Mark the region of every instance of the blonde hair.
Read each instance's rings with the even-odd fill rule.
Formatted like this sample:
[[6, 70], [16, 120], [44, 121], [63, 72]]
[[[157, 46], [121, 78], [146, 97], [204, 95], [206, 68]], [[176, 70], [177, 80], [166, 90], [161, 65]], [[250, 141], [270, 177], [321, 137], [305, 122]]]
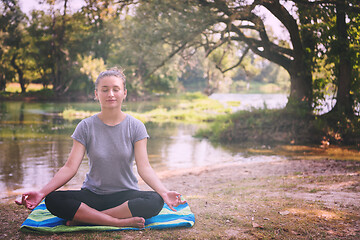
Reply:
[[105, 77], [114, 76], [119, 78], [122, 79], [124, 87], [124, 91], [126, 88], [126, 77], [121, 68], [114, 67], [100, 73], [95, 82], [95, 89], [97, 89], [97, 87], [101, 79]]

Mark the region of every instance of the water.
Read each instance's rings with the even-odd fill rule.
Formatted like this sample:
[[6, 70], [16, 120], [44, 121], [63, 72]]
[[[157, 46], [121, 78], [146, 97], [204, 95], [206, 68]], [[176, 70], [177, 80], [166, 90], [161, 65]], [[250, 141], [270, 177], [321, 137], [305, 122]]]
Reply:
[[[226, 106], [230, 107], [234, 111], [242, 110], [263, 109], [265, 108], [269, 109], [284, 108], [286, 105], [289, 97], [285, 94], [237, 94], [214, 94], [209, 97], [217, 100], [221, 102]], [[319, 115], [324, 114], [328, 112], [334, 107], [336, 103], [336, 99], [330, 95], [326, 95], [324, 100], [319, 100], [318, 105], [314, 109], [314, 114]], [[360, 102], [354, 107], [355, 115], [360, 116]], [[238, 106], [232, 106], [227, 103], [232, 101], [239, 101], [240, 105]]]
[[[254, 108], [257, 109], [261, 109], [266, 108], [271, 109], [282, 108], [286, 106], [288, 96], [285, 94], [237, 94], [214, 94], [210, 96], [211, 98], [219, 101], [228, 107], [231, 107], [233, 111], [246, 110], [250, 110]], [[233, 107], [227, 103], [232, 101], [239, 101], [239, 106]]]
[[[71, 135], [80, 120], [66, 121], [57, 114], [70, 106], [75, 109], [90, 111], [99, 111], [99, 103], [37, 103], [15, 102], [1, 102], [0, 108], [0, 201], [7, 201], [12, 200], [25, 191], [39, 189], [50, 180], [57, 171], [66, 161], [72, 145]], [[149, 159], [154, 169], [158, 172], [187, 168], [191, 168], [229, 162], [254, 162], [259, 161], [266, 162], [280, 159], [280, 156], [267, 156], [247, 155], [245, 150], [237, 149], [230, 150], [220, 146], [214, 146], [205, 139], [199, 139], [192, 137], [197, 129], [197, 125], [167, 123], [163, 124], [147, 123], [146, 127], [151, 137], [148, 143], [148, 149]], [[211, 97], [220, 99], [225, 105], [227, 101], [242, 97], [241, 104], [236, 108], [259, 107], [264, 106], [264, 101], [268, 108], [283, 107], [285, 95], [267, 96], [250, 96], [214, 95]], [[85, 157], [78, 173], [64, 188], [75, 189], [81, 187], [85, 174], [88, 170], [88, 161]], [[149, 110], [157, 106], [158, 102], [142, 102], [140, 103], [126, 103], [125, 110], [141, 112]]]

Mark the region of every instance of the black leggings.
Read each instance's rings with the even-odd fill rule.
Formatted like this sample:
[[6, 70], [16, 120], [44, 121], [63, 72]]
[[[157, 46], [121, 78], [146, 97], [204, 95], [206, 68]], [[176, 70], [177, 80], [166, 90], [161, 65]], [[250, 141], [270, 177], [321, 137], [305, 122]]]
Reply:
[[102, 195], [96, 194], [86, 189], [81, 190], [55, 191], [47, 195], [45, 201], [47, 209], [55, 216], [68, 220], [72, 220], [81, 203], [84, 203], [90, 207], [100, 211], [112, 208], [120, 205], [127, 201], [130, 210], [133, 217], [138, 217], [149, 218], [158, 214], [162, 209], [164, 202], [160, 195], [158, 193], [151, 191], [145, 191], [129, 190], [110, 194]]

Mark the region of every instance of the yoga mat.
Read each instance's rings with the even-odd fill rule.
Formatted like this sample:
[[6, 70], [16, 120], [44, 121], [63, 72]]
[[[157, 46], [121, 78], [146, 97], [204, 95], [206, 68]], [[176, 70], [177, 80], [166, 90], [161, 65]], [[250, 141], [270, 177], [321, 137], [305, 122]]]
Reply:
[[[122, 227], [100, 226], [92, 225], [70, 226], [65, 225], [66, 221], [51, 214], [47, 209], [43, 200], [29, 215], [20, 228], [23, 231], [50, 233], [72, 232], [81, 231], [110, 231], [133, 230], [142, 230], [138, 228], [128, 227]], [[145, 228], [155, 229], [159, 229], [183, 227], [192, 227], [195, 222], [195, 218], [187, 202], [175, 208], [177, 212], [172, 211], [166, 204], [158, 215], [148, 219], [145, 219]]]

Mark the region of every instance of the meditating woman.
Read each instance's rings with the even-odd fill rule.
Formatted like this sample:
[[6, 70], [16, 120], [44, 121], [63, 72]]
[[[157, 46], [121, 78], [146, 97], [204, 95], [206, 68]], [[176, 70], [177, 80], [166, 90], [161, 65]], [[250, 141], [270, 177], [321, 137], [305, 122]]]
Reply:
[[[73, 144], [70, 154], [65, 164], [48, 183], [39, 191], [23, 193], [21, 201], [16, 201], [18, 205], [23, 205], [32, 210], [45, 198], [46, 206], [51, 213], [61, 218], [68, 220], [66, 225], [73, 225], [81, 223], [121, 227], [129, 227], [144, 228], [145, 218], [149, 218], [158, 214], [162, 208], [164, 201], [174, 211], [174, 207], [184, 203], [177, 192], [166, 189], [159, 179], [149, 163], [147, 152], [147, 143], [148, 135], [144, 124], [140, 121], [122, 111], [122, 104], [127, 95], [126, 82], [125, 76], [121, 70], [115, 68], [101, 72], [95, 83], [95, 96], [101, 107], [101, 112], [81, 121], [76, 128], [72, 136]], [[81, 190], [55, 191], [75, 176], [86, 152], [88, 157], [90, 168], [87, 174]], [[140, 191], [137, 183], [137, 179], [133, 172], [134, 159], [136, 164], [139, 175], [154, 191]]]

